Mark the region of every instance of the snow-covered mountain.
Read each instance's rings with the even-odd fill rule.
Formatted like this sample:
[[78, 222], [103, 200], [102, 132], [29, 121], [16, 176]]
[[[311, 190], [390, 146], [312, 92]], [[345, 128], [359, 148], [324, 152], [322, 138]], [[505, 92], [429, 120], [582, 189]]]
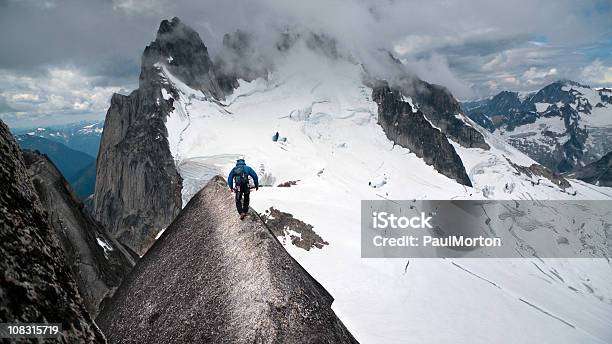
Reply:
[[503, 91], [493, 97], [477, 101], [462, 103], [467, 115], [482, 126], [503, 137], [511, 144], [535, 160], [556, 172], [567, 172], [595, 161], [612, 150], [612, 89], [606, 88], [595, 89], [572, 81], [563, 80], [553, 83], [536, 92], [523, 94], [516, 92]]
[[[462, 114], [458, 101], [444, 88], [421, 81], [397, 68], [397, 78], [386, 80], [328, 40], [324, 45], [307, 32], [282, 41], [276, 58], [263, 74], [242, 69], [226, 71], [213, 62], [198, 35], [177, 19], [162, 22], [156, 39], [145, 50], [139, 88], [129, 96], [114, 96], [106, 120], [98, 162], [95, 213], [126, 245], [147, 251], [141, 240], [149, 241], [170, 223], [179, 210], [216, 174], [226, 175], [240, 156], [259, 172], [263, 187], [251, 196], [253, 208], [261, 214], [272, 208], [287, 213], [307, 224], [328, 244], [307, 250], [291, 244], [300, 233], [287, 230], [281, 240], [290, 254], [336, 298], [332, 308], [356, 339], [363, 343], [401, 343], [412, 342], [473, 343], [539, 342], [544, 343], [603, 343], [612, 337], [612, 284], [610, 262], [602, 259], [366, 259], [360, 257], [360, 201], [370, 199], [612, 199], [612, 190], [555, 175], [498, 137], [497, 132], [491, 133]], [[245, 49], [247, 39], [238, 45]], [[282, 183], [291, 187], [275, 187]]]
[[59, 126], [41, 127], [15, 130], [14, 133], [19, 136], [29, 135], [30, 136], [40, 137], [61, 143], [72, 149], [83, 152], [93, 157], [97, 157], [104, 121], [97, 121], [95, 122], [85, 122], [73, 123]]

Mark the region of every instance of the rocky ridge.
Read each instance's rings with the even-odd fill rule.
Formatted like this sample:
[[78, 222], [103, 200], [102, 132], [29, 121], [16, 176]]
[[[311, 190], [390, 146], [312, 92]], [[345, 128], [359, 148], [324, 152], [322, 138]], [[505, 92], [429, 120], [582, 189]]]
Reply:
[[118, 290], [108, 305], [97, 318], [110, 343], [144, 342], [183, 343], [199, 342], [206, 343], [357, 343], [330, 308], [333, 300], [329, 293], [290, 256], [254, 211], [242, 222], [235, 214], [232, 195], [223, 177], [217, 176], [193, 197], [176, 219], [149, 250]]
[[110, 297], [133, 266], [135, 262], [118, 242], [108, 234], [101, 224], [95, 221], [78, 198], [69, 184], [48, 157], [34, 151], [24, 151], [24, 160], [34, 187], [43, 207], [47, 212], [48, 221], [53, 229], [55, 235], [59, 238], [59, 242], [88, 311], [95, 317], [105, 299]]
[[[21, 151], [4, 123], [0, 120], [0, 182], [3, 187], [0, 200], [0, 322], [62, 323], [63, 331], [58, 341], [65, 343], [106, 343], [105, 337], [93, 321], [84, 304], [58, 241], [38, 198], [26, 169]], [[30, 343], [32, 339], [13, 339], [12, 343]]]

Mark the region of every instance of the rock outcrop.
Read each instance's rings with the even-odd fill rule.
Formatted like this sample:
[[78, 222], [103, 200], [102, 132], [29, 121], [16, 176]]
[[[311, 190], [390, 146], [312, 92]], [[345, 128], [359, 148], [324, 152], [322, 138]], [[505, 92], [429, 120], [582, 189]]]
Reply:
[[37, 152], [29, 151], [24, 151], [24, 160], [29, 174], [39, 199], [48, 216], [48, 221], [59, 241], [85, 304], [90, 314], [95, 317], [104, 299], [110, 298], [123, 279], [135, 264], [134, 260], [116, 240], [109, 235], [99, 222], [95, 221], [85, 208], [69, 184], [48, 157]]
[[[142, 61], [142, 68], [147, 70], [153, 74], [157, 73], [159, 69], [159, 64], [163, 64], [173, 76], [177, 77], [192, 89], [199, 90], [206, 95], [219, 99], [225, 96], [219, 85], [213, 69], [213, 64], [209, 56], [208, 51], [198, 33], [175, 17], [171, 21], [163, 20], [159, 27], [155, 41], [145, 48]], [[141, 74], [141, 87], [143, 80], [143, 74]]]
[[[46, 215], [42, 208], [24, 164], [22, 153], [4, 123], [0, 120], [0, 183], [3, 189], [0, 195], [0, 322], [63, 323], [63, 332], [59, 341], [63, 343], [106, 343], [105, 339], [87, 311], [73, 278], [69, 267]], [[15, 339], [12, 343], [31, 343], [32, 339]]]
[[308, 251], [313, 248], [321, 249], [330, 244], [313, 230], [313, 226], [302, 221], [294, 217], [292, 214], [271, 207], [261, 214], [261, 219], [276, 237], [281, 237], [283, 244], [288, 239], [291, 244]]
[[598, 186], [612, 187], [612, 152], [610, 152], [599, 160], [569, 173], [567, 177], [579, 179]]
[[175, 18], [161, 23], [156, 40], [149, 45], [143, 53], [139, 87], [128, 96], [114, 94], [106, 117], [97, 164], [94, 210], [95, 217], [123, 244], [141, 256], [150, 247], [157, 233], [168, 226], [180, 211], [182, 204], [181, 196], [182, 180], [176, 169], [169, 147], [165, 122], [172, 109], [173, 98], [165, 99], [162, 93], [165, 81], [160, 73], [163, 65], [192, 86], [209, 94], [216, 94], [219, 86], [210, 79], [211, 63], [206, 50], [198, 35]]
[[357, 343], [331, 309], [333, 298], [286, 251], [257, 215], [253, 212], [242, 222], [235, 213], [233, 196], [222, 177], [217, 176], [193, 197], [176, 219], [155, 243], [126, 279], [97, 319], [111, 343]]
[[465, 122], [460, 104], [447, 89], [442, 86], [428, 83], [417, 78], [411, 78], [403, 81], [399, 87], [403, 94], [412, 98], [418, 106], [419, 111], [421, 111], [429, 121], [439, 129], [450, 139], [467, 148], [479, 148], [487, 150], [491, 148], [486, 142], [482, 133]]
[[433, 166], [440, 173], [466, 186], [472, 185], [461, 159], [442, 131], [433, 127], [421, 111], [412, 107], [410, 103], [404, 100], [400, 90], [390, 88], [386, 83], [373, 88], [372, 98], [378, 105], [378, 121], [389, 139], [398, 145], [409, 149], [428, 164]]

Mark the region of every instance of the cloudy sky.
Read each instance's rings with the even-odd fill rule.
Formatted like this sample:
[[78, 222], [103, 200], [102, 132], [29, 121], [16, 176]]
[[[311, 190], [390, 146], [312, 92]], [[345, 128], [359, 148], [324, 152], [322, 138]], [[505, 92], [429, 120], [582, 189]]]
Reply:
[[137, 86], [140, 56], [144, 47], [153, 39], [160, 20], [177, 16], [198, 31], [214, 56], [224, 33], [241, 28], [263, 36], [281, 27], [297, 26], [325, 33], [335, 38], [347, 49], [356, 53], [383, 48], [391, 50], [413, 71], [425, 80], [445, 85], [461, 100], [473, 99], [493, 94], [504, 89], [522, 91], [534, 90], [554, 80], [567, 78], [595, 86], [612, 86], [612, 0], [588, 1], [544, 0], [464, 0], [403, 1], [399, 0], [320, 0], [300, 1], [278, 0], [38, 0], [0, 0], [0, 117], [13, 127], [45, 125], [104, 117], [112, 92], [128, 93]]

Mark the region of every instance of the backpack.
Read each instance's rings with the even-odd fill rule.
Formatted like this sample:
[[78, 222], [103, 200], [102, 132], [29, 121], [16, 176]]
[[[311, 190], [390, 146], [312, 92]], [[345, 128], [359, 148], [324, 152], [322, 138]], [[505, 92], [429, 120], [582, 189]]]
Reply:
[[234, 168], [234, 179], [236, 187], [239, 187], [244, 188], [248, 190], [249, 186], [249, 181], [245, 166], [244, 165], [240, 165], [235, 167]]

